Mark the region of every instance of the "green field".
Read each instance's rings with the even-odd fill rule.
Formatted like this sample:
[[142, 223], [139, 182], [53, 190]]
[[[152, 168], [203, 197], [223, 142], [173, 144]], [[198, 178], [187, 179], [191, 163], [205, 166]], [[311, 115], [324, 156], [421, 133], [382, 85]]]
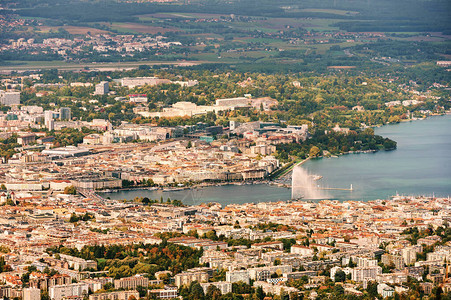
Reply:
[[301, 9], [298, 11], [303, 12], [324, 13], [339, 15], [345, 16], [348, 15], [356, 15], [360, 13], [356, 11], [350, 11], [335, 9]]
[[127, 62], [105, 63], [69, 63], [62, 61], [9, 61], [7, 65], [0, 66], [0, 72], [11, 71], [19, 71], [35, 69], [51, 69], [56, 68], [62, 70], [78, 70], [86, 68], [93, 69], [100, 69], [105, 70], [110, 69], [135, 68], [141, 65], [182, 65], [185, 63], [192, 64], [209, 63], [212, 61], [149, 61]]

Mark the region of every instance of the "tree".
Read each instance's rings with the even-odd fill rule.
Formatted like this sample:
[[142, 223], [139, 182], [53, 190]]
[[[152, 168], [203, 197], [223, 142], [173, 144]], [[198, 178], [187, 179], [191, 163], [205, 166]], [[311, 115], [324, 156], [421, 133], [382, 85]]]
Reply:
[[320, 153], [320, 149], [316, 146], [312, 146], [310, 149], [309, 154], [310, 157], [317, 157]]
[[205, 299], [205, 297], [203, 289], [198, 282], [193, 282], [190, 287], [189, 299], [196, 300], [201, 300]]
[[377, 282], [371, 281], [367, 283], [367, 289], [366, 289], [369, 295], [373, 298], [374, 298], [378, 296], [377, 287], [378, 286]]
[[65, 187], [64, 192], [64, 194], [76, 195], [76, 188], [73, 185]]
[[206, 238], [209, 239], [214, 240], [212, 241], [217, 241], [218, 239], [217, 234], [216, 236], [216, 231], [214, 230], [210, 230], [212, 231], [208, 231], [205, 235]]
[[1, 256], [0, 259], [0, 273], [3, 272], [7, 271], [6, 270], [6, 265], [5, 261], [4, 256]]
[[265, 294], [262, 287], [260, 286], [258, 287], [257, 287], [256, 291], [256, 295], [257, 299], [262, 300], [264, 299], [266, 295]]
[[283, 243], [283, 247], [284, 251], [289, 252], [291, 248], [292, 245], [296, 244], [296, 240], [294, 239], [281, 239], [282, 243]]
[[49, 295], [47, 291], [41, 290], [41, 300], [50, 300], [50, 299]]
[[212, 285], [210, 285], [207, 289], [206, 298], [210, 300], [219, 300], [221, 297], [221, 291], [216, 286]]
[[79, 217], [74, 213], [72, 213], [70, 218], [69, 221], [69, 222], [74, 223], [79, 221]]
[[344, 282], [346, 279], [346, 275], [344, 271], [340, 270], [335, 273], [334, 281], [337, 282]]
[[334, 286], [334, 294], [337, 295], [343, 295], [344, 293], [344, 289], [342, 285], [338, 285], [338, 284]]
[[197, 232], [197, 231], [198, 230], [192, 229], [188, 231], [187, 235], [192, 236], [198, 238], [199, 236]]
[[142, 286], [137, 286], [136, 289], [138, 291], [140, 298], [143, 298], [147, 293], [147, 291], [148, 289]]

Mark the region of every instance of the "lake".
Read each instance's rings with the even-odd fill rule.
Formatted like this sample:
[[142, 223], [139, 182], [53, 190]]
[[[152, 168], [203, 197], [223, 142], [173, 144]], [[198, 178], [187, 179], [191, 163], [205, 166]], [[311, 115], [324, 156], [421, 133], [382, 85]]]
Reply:
[[[451, 194], [451, 115], [431, 117], [427, 119], [384, 126], [375, 129], [375, 133], [395, 140], [398, 144], [397, 150], [372, 153], [343, 155], [337, 158], [327, 158], [311, 160], [301, 166], [310, 173], [322, 176], [317, 182], [322, 188], [337, 188], [348, 189], [352, 183], [353, 190], [325, 190], [329, 199], [346, 200], [359, 200], [366, 201], [378, 199], [386, 199], [396, 194], [438, 196], [446, 197]], [[233, 203], [262, 202], [271, 201], [288, 200], [292, 197], [290, 189], [263, 184], [234, 186], [234, 185], [205, 187], [201, 189], [165, 192], [161, 191], [135, 190], [110, 193], [104, 193], [103, 196], [113, 199], [132, 199], [136, 197], [148, 197], [152, 199], [168, 198], [183, 200], [187, 205], [203, 202], [217, 202], [225, 205]]]

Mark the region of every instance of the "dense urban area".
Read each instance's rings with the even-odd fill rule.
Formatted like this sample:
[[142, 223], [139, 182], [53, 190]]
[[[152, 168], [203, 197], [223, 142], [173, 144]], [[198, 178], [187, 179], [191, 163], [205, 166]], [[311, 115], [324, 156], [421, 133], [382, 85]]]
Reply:
[[[263, 184], [291, 188], [292, 171], [307, 161], [358, 153], [397, 151], [397, 141], [374, 133], [376, 127], [450, 114], [451, 102], [451, 35], [449, 1], [434, 0], [366, 1], [255, 1], [157, 0], [153, 1], [7, 0], [0, 2], [0, 298], [19, 300], [124, 300], [177, 299], [200, 300], [395, 299], [451, 299], [451, 201], [449, 197], [394, 195], [390, 198], [367, 201], [310, 200], [305, 199], [237, 204], [205, 203], [193, 196], [191, 202], [181, 199], [139, 197], [115, 201], [108, 196], [119, 191], [185, 191], [192, 194], [207, 187]], [[305, 180], [314, 186], [321, 176], [312, 174]]]

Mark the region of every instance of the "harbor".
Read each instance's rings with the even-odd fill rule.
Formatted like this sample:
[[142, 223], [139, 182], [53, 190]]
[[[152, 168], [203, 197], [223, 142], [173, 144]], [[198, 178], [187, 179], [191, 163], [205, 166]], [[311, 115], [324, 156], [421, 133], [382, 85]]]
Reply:
[[[329, 199], [335, 199], [341, 201], [351, 200], [366, 201], [378, 199], [388, 199], [397, 193], [408, 195], [418, 195], [446, 197], [451, 194], [451, 170], [449, 166], [451, 162], [451, 132], [447, 129], [451, 127], [451, 115], [432, 117], [420, 122], [412, 122], [383, 126], [375, 129], [376, 134], [380, 134], [393, 138], [398, 141], [398, 149], [394, 151], [382, 151], [374, 153], [364, 153], [343, 155], [336, 158], [326, 158], [308, 160], [301, 165], [309, 174], [322, 176], [320, 188], [329, 194]], [[236, 203], [279, 201], [284, 201], [292, 199], [291, 190], [291, 177], [287, 175], [274, 181], [229, 183], [200, 186], [196, 188], [203, 191], [195, 202], [217, 202], [224, 205]], [[189, 190], [164, 191], [160, 189], [146, 188], [137, 190], [118, 191], [113, 193], [101, 193], [102, 197], [114, 199], [133, 199], [137, 197], [147, 197], [153, 199], [167, 198], [183, 200], [185, 204], [192, 205], [193, 199]]]

